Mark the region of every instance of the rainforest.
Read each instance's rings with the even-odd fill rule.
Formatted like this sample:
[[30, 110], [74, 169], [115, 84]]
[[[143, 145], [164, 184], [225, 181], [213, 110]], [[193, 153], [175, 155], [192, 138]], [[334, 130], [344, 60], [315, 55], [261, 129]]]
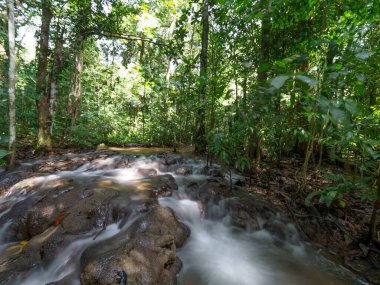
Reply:
[[213, 285], [332, 284], [380, 284], [380, 2], [372, 0], [156, 0], [0, 0], [0, 285], [26, 284], [72, 285], [76, 284]]

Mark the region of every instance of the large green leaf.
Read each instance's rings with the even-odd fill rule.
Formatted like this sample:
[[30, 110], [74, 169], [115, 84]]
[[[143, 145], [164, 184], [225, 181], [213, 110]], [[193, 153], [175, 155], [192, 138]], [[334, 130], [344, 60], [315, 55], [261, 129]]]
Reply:
[[318, 83], [318, 81], [314, 79], [307, 76], [301, 75], [296, 75], [295, 78], [307, 84], [312, 88], [316, 87]]
[[11, 151], [0, 149], [0, 159], [3, 158], [8, 155], [12, 153]]
[[363, 51], [358, 53], [354, 56], [358, 59], [361, 60], [366, 60], [370, 57], [376, 53], [372, 51]]
[[271, 85], [277, 89], [281, 89], [282, 87], [285, 83], [290, 77], [291, 76], [280, 76], [273, 78], [270, 83]]
[[359, 113], [359, 108], [356, 101], [352, 99], [351, 100], [350, 98], [345, 101], [345, 108], [353, 115], [355, 115]]
[[348, 122], [347, 114], [343, 110], [336, 108], [331, 108], [331, 114], [332, 120], [335, 124], [344, 123], [342, 124], [347, 124]]
[[326, 112], [327, 112], [328, 109], [330, 105], [330, 100], [327, 98], [323, 96], [322, 96], [318, 98], [318, 104], [321, 109]]

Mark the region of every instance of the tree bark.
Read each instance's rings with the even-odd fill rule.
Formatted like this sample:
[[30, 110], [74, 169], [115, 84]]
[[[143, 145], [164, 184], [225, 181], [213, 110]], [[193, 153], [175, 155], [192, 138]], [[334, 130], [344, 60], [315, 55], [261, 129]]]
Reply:
[[8, 0], [8, 27], [9, 49], [9, 149], [12, 153], [8, 156], [8, 168], [12, 169], [14, 167], [14, 163], [16, 151], [16, 145], [15, 147], [16, 139], [16, 115], [15, 96], [16, 74], [16, 67], [15, 44], [15, 27], [14, 4], [14, 0]]
[[69, 97], [69, 102], [70, 102], [68, 107], [69, 113], [71, 116], [71, 126], [75, 126], [76, 124], [79, 112], [79, 106], [80, 100], [82, 93], [82, 83], [81, 85], [83, 66], [83, 51], [81, 48], [77, 53], [75, 59], [75, 67], [74, 76], [72, 82], [72, 86], [71, 91]]
[[51, 120], [50, 129], [50, 136], [52, 136], [54, 115], [56, 108], [58, 93], [58, 77], [60, 73], [63, 53], [63, 48], [64, 38], [63, 40], [64, 32], [65, 28], [62, 28], [57, 38], [55, 45], [55, 50], [53, 64], [51, 72], [49, 78], [49, 91], [50, 95], [49, 108], [49, 119]]
[[206, 122], [206, 108], [207, 82], [207, 71], [208, 49], [209, 27], [209, 4], [208, 0], [203, 0], [202, 11], [202, 45], [200, 61], [200, 88], [197, 114], [195, 136], [195, 153], [205, 153], [207, 148], [206, 135], [206, 130], [205, 126]]
[[49, 47], [50, 25], [53, 15], [51, 9], [49, 0], [43, 0], [42, 4], [41, 31], [40, 39], [39, 44], [39, 51], [37, 73], [37, 77], [36, 90], [40, 97], [38, 101], [38, 114], [39, 125], [38, 136], [37, 149], [51, 149], [52, 146], [50, 130], [51, 130], [51, 119], [49, 115], [50, 95], [46, 78], [47, 74]]
[[[260, 53], [259, 68], [257, 77], [257, 81], [259, 85], [263, 86], [266, 82], [268, 78], [268, 74], [267, 67], [264, 67], [264, 65], [268, 65], [270, 61], [270, 54], [271, 36], [272, 24], [270, 10], [272, 6], [272, 1], [265, 1], [265, 7], [266, 5], [265, 13], [262, 20], [260, 42]], [[249, 136], [249, 140], [247, 149], [248, 155], [252, 160], [256, 158], [256, 168], [258, 168], [260, 164], [262, 156], [262, 147], [263, 139], [260, 133], [257, 120], [262, 120], [260, 119], [252, 118], [252, 122], [257, 122]], [[258, 109], [260, 109], [260, 105], [261, 104], [257, 103]]]
[[68, 99], [68, 112], [70, 115], [71, 121], [70, 125], [75, 127], [78, 118], [79, 110], [80, 99], [82, 94], [82, 80], [83, 64], [84, 56], [83, 47], [83, 43], [85, 39], [85, 30], [83, 29], [77, 34], [74, 46], [75, 51], [76, 49], [75, 60], [75, 65], [74, 74], [71, 81], [71, 88]]
[[272, 26], [270, 10], [272, 5], [272, 1], [269, 1], [264, 15], [262, 20], [261, 31], [260, 57], [259, 67], [261, 67], [262, 69], [258, 73], [258, 82], [261, 84], [265, 83], [268, 78], [268, 73], [266, 69], [266, 68], [262, 68], [265, 64], [269, 64], [270, 58], [270, 54], [271, 34]]

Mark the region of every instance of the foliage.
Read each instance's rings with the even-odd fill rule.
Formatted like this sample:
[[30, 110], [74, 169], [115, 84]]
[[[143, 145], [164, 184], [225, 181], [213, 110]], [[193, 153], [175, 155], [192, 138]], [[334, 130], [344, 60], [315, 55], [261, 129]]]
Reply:
[[[53, 19], [50, 32], [48, 72], [53, 71], [58, 36], [63, 33], [64, 40], [62, 65], [58, 78], [58, 100], [52, 123], [53, 143], [57, 146], [70, 145], [90, 147], [102, 143], [122, 145], [129, 142], [148, 141], [176, 147], [182, 144], [192, 144], [195, 140], [195, 126], [199, 109], [204, 109], [206, 134], [209, 154], [220, 161], [229, 169], [234, 167], [244, 171], [252, 171], [264, 161], [280, 161], [288, 155], [304, 159], [301, 181], [310, 169], [317, 168], [324, 162], [350, 165], [354, 168], [353, 179], [338, 175], [331, 186], [309, 194], [308, 204], [316, 198], [330, 207], [334, 202], [343, 203], [349, 193], [356, 192], [370, 200], [374, 199], [372, 183], [378, 172], [378, 163], [380, 156], [380, 109], [379, 105], [380, 71], [380, 37], [379, 26], [380, 5], [375, 1], [334, 1], [308, 0], [212, 1], [209, 11], [210, 21], [208, 60], [207, 93], [203, 102], [199, 102], [200, 82], [200, 61], [202, 34], [200, 1], [168, 0], [148, 1], [52, 0]], [[42, 1], [21, 1], [17, 9], [18, 36], [17, 127], [18, 145], [35, 145], [38, 125], [36, 83], [37, 59], [27, 59], [27, 54], [34, 49], [22, 41], [23, 29], [34, 27], [37, 33]], [[1, 72], [0, 113], [7, 114], [7, 39], [5, 15], [1, 14], [0, 37], [0, 62]], [[77, 118], [70, 111], [71, 93], [75, 80], [76, 56], [82, 51], [84, 59]], [[8, 119], [4, 116], [0, 116], [0, 135], [8, 134]], [[0, 6], [5, 8], [5, 0], [0, 1]]]
[[331, 181], [331, 185], [327, 186], [321, 191], [316, 191], [309, 193], [305, 200], [305, 204], [308, 206], [312, 204], [315, 199], [319, 197], [319, 202], [325, 204], [329, 207], [336, 202], [341, 208], [345, 208], [348, 204], [347, 197], [350, 196], [346, 194], [358, 194], [362, 201], [369, 199], [373, 200], [376, 199], [375, 191], [377, 190], [372, 187], [375, 179], [374, 177], [367, 177], [360, 180], [356, 182], [350, 181], [351, 177], [341, 174], [337, 175], [327, 174], [326, 173], [325, 178]]
[[12, 153], [11, 151], [4, 150], [0, 149], [0, 165], [5, 165], [6, 163], [6, 161], [4, 159], [6, 156]]

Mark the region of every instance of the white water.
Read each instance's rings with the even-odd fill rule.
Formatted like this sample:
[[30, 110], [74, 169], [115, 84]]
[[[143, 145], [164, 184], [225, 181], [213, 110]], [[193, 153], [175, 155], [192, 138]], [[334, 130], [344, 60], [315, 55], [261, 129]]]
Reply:
[[[327, 277], [322, 274], [309, 262], [305, 248], [300, 242], [296, 245], [291, 241], [283, 241], [281, 246], [276, 245], [277, 240], [273, 235], [264, 230], [253, 232], [246, 232], [230, 226], [227, 219], [209, 220], [203, 218], [198, 202], [190, 200], [185, 186], [190, 182], [202, 183], [207, 180], [207, 176], [196, 174], [185, 176], [175, 175], [171, 173], [175, 178], [179, 191], [172, 197], [159, 199], [159, 203], [163, 206], [172, 208], [181, 221], [187, 224], [191, 231], [191, 235], [183, 248], [177, 252], [183, 263], [183, 267], [179, 275], [179, 285], [272, 285], [276, 284], [287, 285], [334, 285], [343, 284], [333, 278]], [[32, 182], [34, 190], [36, 186], [42, 186], [61, 178], [89, 179], [104, 178], [112, 180], [120, 184], [126, 184], [143, 176], [137, 172], [139, 168], [156, 169], [159, 174], [166, 174], [159, 171], [157, 162], [153, 159], [142, 158], [133, 162], [133, 167], [121, 169], [110, 169], [115, 162], [114, 158], [93, 160], [74, 171], [65, 171], [36, 179], [23, 181], [11, 188], [0, 203], [8, 201], [13, 205], [30, 194], [28, 188]], [[25, 279], [15, 281], [15, 285], [38, 285], [59, 280], [68, 275], [78, 272], [80, 257], [84, 250], [94, 242], [91, 234], [74, 241], [61, 252], [50, 265], [38, 268]], [[106, 230], [97, 237], [96, 242], [113, 236], [121, 231], [116, 224], [108, 225]], [[190, 160], [184, 165], [193, 168], [194, 174], [205, 165]], [[0, 227], [0, 245], [10, 224], [8, 223]], [[216, 211], [225, 211], [222, 207], [214, 205]], [[71, 285], [79, 284], [78, 278]], [[130, 225], [130, 221], [123, 228]], [[0, 217], [6, 213], [2, 212]]]
[[12, 222], [13, 221], [7, 221], [6, 223], [0, 226], [0, 246], [7, 240], [5, 240], [6, 238], [6, 234], [9, 227], [11, 226]]
[[[92, 244], [99, 241], [104, 240], [113, 236], [120, 232], [120, 230], [117, 224], [111, 224], [93, 241], [93, 234], [81, 239], [75, 241], [65, 248], [65, 250], [59, 254], [51, 264], [45, 268], [41, 268], [32, 273], [29, 277], [23, 280], [17, 280], [14, 284], [21, 285], [38, 285], [45, 284], [51, 282], [60, 280], [66, 276], [71, 274], [78, 270], [79, 266], [79, 261], [80, 257], [84, 250]], [[75, 281], [70, 285], [79, 284], [79, 279]]]
[[[295, 227], [290, 224], [285, 226], [292, 233], [290, 241], [281, 241], [281, 247], [275, 244], [279, 242], [276, 237], [264, 230], [249, 232], [237, 229], [229, 225], [228, 215], [223, 207], [223, 202], [218, 205], [212, 205], [214, 212], [224, 212], [224, 218], [210, 220], [202, 218], [202, 214], [198, 202], [187, 199], [182, 199], [178, 197], [187, 197], [185, 183], [190, 177], [175, 176], [179, 189], [179, 193], [172, 197], [159, 199], [160, 205], [172, 208], [180, 220], [186, 224], [191, 229], [191, 235], [183, 248], [178, 251], [178, 255], [183, 262], [183, 267], [179, 275], [178, 285], [271, 285], [275, 284], [290, 285], [320, 285], [322, 281], [323, 285], [344, 285], [338, 280], [320, 272], [313, 263], [308, 260], [308, 254], [303, 244], [299, 242]], [[196, 179], [203, 182], [206, 177], [197, 174]]]

